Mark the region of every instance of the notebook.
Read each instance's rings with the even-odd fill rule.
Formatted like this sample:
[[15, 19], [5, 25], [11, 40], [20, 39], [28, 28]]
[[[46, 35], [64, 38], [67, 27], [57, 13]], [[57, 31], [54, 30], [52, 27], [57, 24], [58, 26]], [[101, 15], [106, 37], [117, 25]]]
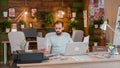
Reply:
[[63, 55], [79, 55], [86, 54], [87, 48], [88, 50], [88, 45], [86, 43], [80, 42], [75, 42], [71, 43], [68, 43], [66, 47], [65, 54]]
[[38, 49], [38, 50], [44, 48], [47, 50], [48, 48], [47, 43], [47, 39], [39, 37], [37, 37], [37, 43], [38, 47], [37, 45]]

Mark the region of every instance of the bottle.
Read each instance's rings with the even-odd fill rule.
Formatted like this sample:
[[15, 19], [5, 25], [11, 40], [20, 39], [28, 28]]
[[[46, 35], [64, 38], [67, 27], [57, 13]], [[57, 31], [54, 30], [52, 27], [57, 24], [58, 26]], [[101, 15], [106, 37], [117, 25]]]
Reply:
[[33, 28], [33, 25], [31, 21], [29, 24], [30, 28]]

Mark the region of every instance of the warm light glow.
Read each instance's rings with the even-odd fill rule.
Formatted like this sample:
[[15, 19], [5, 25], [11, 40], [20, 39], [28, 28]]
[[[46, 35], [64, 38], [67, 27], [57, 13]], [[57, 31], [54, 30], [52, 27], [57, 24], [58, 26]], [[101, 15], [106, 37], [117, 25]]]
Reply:
[[58, 18], [63, 18], [65, 13], [64, 12], [63, 10], [58, 10], [58, 16], [57, 14]]
[[26, 11], [23, 13], [26, 15], [29, 13]]

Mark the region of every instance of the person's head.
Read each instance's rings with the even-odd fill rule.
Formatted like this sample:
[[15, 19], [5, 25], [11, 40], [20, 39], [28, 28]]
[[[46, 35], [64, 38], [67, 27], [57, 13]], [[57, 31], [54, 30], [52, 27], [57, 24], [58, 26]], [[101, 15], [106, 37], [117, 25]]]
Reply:
[[56, 21], [54, 25], [55, 30], [57, 35], [61, 35], [63, 30], [64, 30], [64, 23], [61, 21]]

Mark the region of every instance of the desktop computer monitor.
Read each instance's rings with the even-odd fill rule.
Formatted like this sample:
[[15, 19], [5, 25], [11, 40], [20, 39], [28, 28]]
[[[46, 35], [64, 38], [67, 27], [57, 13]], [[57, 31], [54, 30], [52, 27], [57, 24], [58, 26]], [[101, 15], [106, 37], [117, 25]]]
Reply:
[[22, 30], [24, 33], [27, 40], [36, 40], [37, 34], [37, 29], [31, 29], [33, 28], [29, 29], [22, 29]]

